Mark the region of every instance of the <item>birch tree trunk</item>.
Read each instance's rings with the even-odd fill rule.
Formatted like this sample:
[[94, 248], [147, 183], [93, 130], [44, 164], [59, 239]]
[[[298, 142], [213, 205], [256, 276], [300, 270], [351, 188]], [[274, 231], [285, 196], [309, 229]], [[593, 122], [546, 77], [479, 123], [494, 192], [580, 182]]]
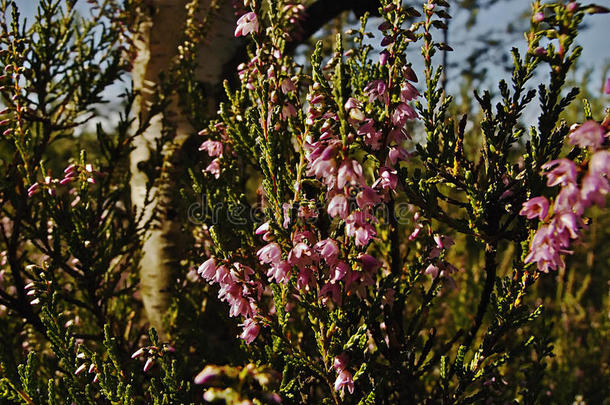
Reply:
[[[171, 103], [164, 113], [151, 118], [150, 124], [146, 131], [134, 140], [135, 147], [130, 157], [132, 203], [145, 221], [155, 216], [154, 224], [143, 245], [140, 267], [140, 287], [142, 299], [149, 322], [161, 335], [165, 334], [163, 318], [169, 307], [170, 297], [167, 287], [185, 255], [190, 240], [176, 214], [176, 206], [179, 195], [175, 179], [186, 174], [185, 168], [180, 165], [180, 147], [188, 137], [198, 130], [192, 128], [178, 106], [177, 97], [173, 96]], [[142, 9], [140, 15], [140, 30], [136, 45], [138, 52], [132, 72], [134, 87], [138, 94], [136, 101], [137, 115], [145, 118], [149, 116], [155, 89], [160, 85], [160, 73], [168, 71], [177, 54], [177, 48], [183, 37], [184, 25], [187, 17], [186, 6], [189, 2], [185, 0], [153, 0], [147, 9]], [[210, 89], [207, 105], [201, 108], [211, 114], [216, 112], [218, 89], [222, 81], [223, 66], [231, 60], [239, 45], [233, 37], [235, 23], [231, 1], [224, 1], [208, 29], [208, 37], [202, 42], [197, 79], [203, 82], [206, 89]], [[163, 154], [174, 154], [169, 165], [163, 168], [163, 176], [149, 193], [156, 197], [153, 204], [145, 205], [149, 176], [145, 170], [149, 165], [151, 154], [164, 129], [163, 119], [174, 132], [171, 136], [172, 142], [164, 149]], [[199, 0], [202, 14], [209, 12], [211, 0]]]

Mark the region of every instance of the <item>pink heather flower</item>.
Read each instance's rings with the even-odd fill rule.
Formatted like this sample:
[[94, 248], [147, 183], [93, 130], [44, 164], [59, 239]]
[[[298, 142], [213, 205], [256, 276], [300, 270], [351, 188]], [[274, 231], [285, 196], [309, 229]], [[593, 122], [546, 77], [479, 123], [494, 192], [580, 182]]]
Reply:
[[270, 221], [267, 221], [259, 226], [255, 231], [256, 236], [257, 235], [262, 235], [262, 239], [266, 241], [270, 241], [272, 237], [273, 236], [269, 230], [270, 230]]
[[220, 169], [219, 158], [215, 159], [206, 167], [205, 171], [211, 174], [216, 178], [218, 179], [220, 176]]
[[222, 144], [223, 143], [219, 141], [207, 140], [203, 142], [199, 148], [200, 151], [206, 151], [210, 157], [215, 157], [222, 156], [223, 151]]
[[379, 62], [381, 66], [385, 66], [386, 65], [389, 58], [389, 52], [386, 50], [385, 50], [381, 52], [379, 56]]
[[362, 167], [358, 161], [351, 159], [353, 160], [344, 160], [341, 164], [338, 171], [337, 180], [337, 188], [342, 189], [348, 184], [357, 185], [364, 182], [363, 176], [363, 172]]
[[318, 212], [316, 207], [314, 206], [299, 206], [297, 214], [299, 218], [304, 219], [317, 218], [318, 216]]
[[556, 199], [554, 204], [554, 208], [555, 214], [559, 212], [573, 212], [579, 215], [583, 213], [585, 208], [581, 198], [580, 190], [578, 189], [577, 185], [573, 184], [568, 184], [562, 188]]
[[544, 196], [540, 196], [531, 199], [523, 203], [523, 207], [519, 214], [526, 216], [529, 220], [537, 217], [541, 220], [544, 220], [548, 212], [549, 206], [548, 200]]
[[87, 367], [87, 365], [85, 364], [81, 364], [76, 370], [74, 374], [77, 375], [83, 372]]
[[596, 150], [600, 148], [604, 141], [604, 130], [602, 126], [595, 121], [589, 120], [584, 123], [570, 133], [569, 138], [569, 143], [573, 145], [577, 145], [583, 148], [587, 147]]
[[29, 187], [27, 191], [28, 197], [32, 197], [34, 195], [39, 191], [40, 187], [39, 183], [34, 183]]
[[396, 165], [396, 163], [400, 161], [404, 161], [408, 159], [410, 155], [409, 154], [406, 150], [400, 147], [391, 147], [388, 153], [388, 158], [386, 162], [387, 167], [388, 166], [392, 166]]
[[[559, 237], [563, 234], [567, 233], [571, 239], [576, 239], [579, 235], [579, 226], [582, 221], [572, 212], [560, 212], [555, 214], [553, 220], [551, 224], [555, 229]], [[563, 239], [566, 241], [562, 244], [567, 247], [569, 241], [564, 235]]]
[[583, 178], [581, 189], [581, 197], [583, 205], [587, 207], [594, 204], [600, 207], [605, 207], [606, 196], [610, 190], [610, 185], [608, 181], [605, 177], [589, 173]]
[[318, 253], [322, 259], [324, 259], [327, 264], [331, 265], [335, 263], [338, 259], [339, 253], [339, 249], [336, 242], [332, 238], [322, 240], [314, 245], [314, 248]]
[[543, 21], [545, 18], [544, 13], [542, 12], [537, 12], [533, 17], [533, 21], [538, 23]]
[[208, 281], [212, 280], [214, 277], [216, 273], [217, 268], [215, 259], [212, 257], [207, 260], [202, 264], [199, 267], [197, 271], [199, 275]]
[[341, 290], [339, 284], [328, 282], [321, 288], [320, 293], [321, 296], [330, 296], [337, 305], [341, 305], [342, 301]]
[[554, 160], [547, 163], [542, 166], [543, 169], [550, 169], [550, 171], [546, 173], [547, 179], [547, 185], [550, 187], [560, 184], [564, 186], [571, 183], [573, 184], [576, 182], [577, 172], [575, 164], [571, 160], [564, 158]]
[[547, 50], [543, 47], [539, 46], [534, 49], [534, 54], [539, 57], [544, 56], [547, 54]]
[[281, 119], [284, 120], [288, 119], [288, 118], [297, 116], [297, 111], [295, 107], [292, 103], [287, 103], [282, 107], [281, 114]]
[[134, 352], [131, 356], [132, 359], [134, 359], [141, 356], [142, 355], [146, 352], [146, 349], [144, 348], [140, 348]]
[[289, 281], [290, 277], [291, 266], [287, 262], [283, 261], [277, 264], [273, 264], [267, 272], [267, 276], [269, 277], [269, 282], [275, 279], [277, 283], [285, 284]]
[[264, 264], [267, 263], [271, 263], [278, 264], [281, 260], [281, 249], [279, 245], [275, 242], [269, 244], [258, 250], [257, 255], [260, 262]]
[[237, 26], [235, 32], [235, 37], [245, 36], [253, 32], [258, 32], [259, 26], [258, 20], [256, 14], [253, 12], [248, 12], [240, 17], [237, 22]]
[[416, 239], [419, 234], [423, 228], [423, 224], [417, 222], [413, 231], [410, 235], [408, 239], [411, 241]]
[[227, 280], [231, 278], [231, 274], [230, 273], [226, 268], [225, 266], [221, 266], [217, 267], [216, 272], [212, 280], [214, 282], [221, 284], [225, 282]]
[[280, 85], [281, 90], [284, 94], [288, 94], [288, 93], [296, 90], [296, 87], [292, 81], [288, 78], [283, 78]]
[[240, 336], [247, 344], [251, 344], [255, 340], [258, 335], [260, 330], [260, 326], [251, 318], [247, 318], [241, 326], [243, 326], [243, 331]]
[[366, 186], [362, 186], [361, 189], [356, 196], [356, 201], [358, 205], [361, 209], [365, 209], [369, 207], [373, 206], [381, 202], [382, 198], [376, 190], [370, 187]]
[[299, 274], [297, 278], [297, 287], [298, 289], [308, 291], [309, 289], [310, 282], [312, 281], [312, 277], [313, 275], [311, 269], [307, 267], [302, 267], [304, 268], [300, 268]]
[[439, 268], [433, 264], [431, 264], [425, 269], [424, 273], [427, 275], [429, 275], [434, 278], [435, 278], [438, 276], [439, 272]]
[[296, 266], [300, 269], [311, 264], [316, 258], [316, 256], [309, 246], [303, 242], [298, 242], [292, 249], [289, 253], [288, 257], [288, 261], [291, 265]]
[[333, 143], [317, 154], [312, 153], [308, 158], [309, 162], [307, 174], [312, 175], [323, 180], [326, 185], [333, 185], [337, 170], [334, 158], [339, 146], [339, 143]]
[[610, 78], [608, 78], [606, 82], [604, 90], [605, 94], [610, 94]]
[[349, 271], [349, 267], [346, 262], [340, 261], [342, 262], [337, 263], [335, 267], [333, 268], [331, 282], [334, 283], [343, 279], [348, 272]]
[[410, 81], [413, 82], [417, 83], [418, 81], [418, 79], [415, 73], [410, 64], [403, 68], [403, 73], [405, 78]]
[[591, 158], [589, 165], [589, 170], [590, 174], [603, 175], [607, 177], [610, 175], [610, 151], [606, 150], [602, 150], [595, 153]]
[[543, 225], [538, 230], [534, 236], [530, 247], [530, 251], [525, 259], [525, 263], [529, 263], [536, 262], [538, 270], [546, 273], [551, 269], [564, 268], [565, 264], [559, 253], [560, 246], [554, 238], [554, 228], [550, 225]]
[[395, 126], [400, 127], [404, 126], [407, 120], [417, 118], [417, 113], [412, 107], [407, 104], [403, 102], [398, 105], [394, 111], [392, 115], [392, 121]]
[[343, 391], [346, 387], [351, 395], [354, 391], [354, 384], [353, 380], [352, 375], [347, 369], [342, 369], [344, 370], [340, 371], [334, 384], [335, 391]]
[[369, 118], [364, 121], [364, 123], [358, 128], [357, 133], [359, 135], [364, 136], [364, 142], [374, 150], [378, 150], [381, 146], [381, 139], [382, 135], [381, 131], [377, 131], [374, 126], [374, 121]]
[[365, 246], [371, 241], [376, 234], [374, 227], [366, 221], [370, 216], [361, 211], [356, 211], [351, 213], [349, 217], [346, 220], [346, 233], [348, 237], [354, 237], [357, 246]]
[[282, 206], [283, 214], [283, 221], [282, 225], [284, 229], [288, 229], [289, 226], [291, 221], [291, 215], [292, 205], [288, 203], [284, 203]]
[[215, 380], [216, 378], [220, 376], [220, 371], [218, 367], [213, 365], [207, 365], [202, 371], [198, 373], [194, 380], [194, 383], [199, 385], [204, 384], [208, 384]]
[[401, 89], [400, 98], [403, 103], [407, 103], [406, 102], [414, 99], [420, 96], [419, 92], [412, 84], [408, 82], [404, 82], [401, 86]]
[[348, 113], [349, 117], [353, 120], [358, 121], [362, 121], [366, 118], [361, 108], [362, 108], [361, 103], [357, 100], [353, 98], [349, 98], [345, 105], [345, 109]]
[[143, 370], [145, 372], [149, 371], [153, 366], [154, 365], [153, 360], [152, 358], [148, 358], [144, 365]]
[[369, 102], [373, 103], [372, 102], [376, 100], [380, 100], [385, 104], [389, 104], [389, 96], [387, 92], [387, 87], [385, 82], [381, 80], [374, 80], [365, 87], [364, 91], [368, 94], [369, 98]]
[[347, 218], [349, 214], [348, 205], [348, 201], [346, 197], [342, 194], [336, 194], [331, 200], [328, 206], [327, 210], [329, 215], [334, 218], [334, 217], [338, 216], [343, 219]]
[[361, 261], [363, 271], [367, 273], [373, 273], [377, 271], [382, 265], [383, 264], [374, 257], [368, 254], [360, 254], [359, 257], [360, 263]]
[[[253, 309], [251, 305], [249, 300], [241, 296], [236, 296], [230, 295], [232, 296], [227, 296], [227, 301], [229, 302], [230, 306], [229, 316], [233, 317], [240, 316], [251, 316], [253, 313]], [[242, 293], [241, 292], [241, 288], [237, 287], [238, 294]]]
[[379, 185], [383, 189], [388, 189], [395, 190], [397, 185], [398, 180], [397, 171], [393, 169], [386, 167], [380, 167], [380, 175], [379, 179], [375, 182], [374, 186]]

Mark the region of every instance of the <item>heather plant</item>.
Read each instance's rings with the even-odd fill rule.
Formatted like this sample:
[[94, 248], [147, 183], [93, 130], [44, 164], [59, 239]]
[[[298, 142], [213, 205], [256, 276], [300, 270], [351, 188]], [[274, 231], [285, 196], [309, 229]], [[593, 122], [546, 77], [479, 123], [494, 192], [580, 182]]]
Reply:
[[[0, 400], [4, 403], [276, 403], [547, 403], [573, 401], [576, 394], [600, 403], [608, 397], [607, 304], [608, 256], [605, 205], [608, 192], [610, 115], [566, 85], [582, 49], [574, 43], [586, 15], [608, 12], [604, 7], [571, 2], [533, 3], [525, 53], [512, 48], [512, 76], [493, 90], [473, 90], [477, 104], [467, 116], [444, 87], [442, 54], [453, 50], [441, 39], [451, 12], [445, 0], [427, 0], [421, 7], [381, 0], [375, 25], [366, 12], [350, 30], [339, 29], [330, 47], [318, 41], [306, 55], [294, 51], [295, 38], [303, 36], [308, 2], [249, 0], [235, 3], [235, 36], [245, 41], [247, 58], [224, 84], [226, 96], [214, 117], [208, 116], [207, 89], [197, 81], [198, 48], [222, 2], [211, 2], [207, 19], [199, 21], [198, 1], [189, 2], [183, 40], [146, 113], [133, 109], [141, 89], [126, 89], [116, 128], [109, 130], [98, 124], [87, 149], [59, 153], [57, 143], [75, 144], [106, 98], [105, 88], [126, 78], [135, 58], [139, 2], [92, 2], [90, 19], [79, 17], [72, 2], [41, 0], [33, 23], [25, 25], [14, 2], [1, 2], [2, 142], [0, 321]], [[182, 187], [174, 206], [189, 208], [175, 217], [192, 241], [164, 293], [172, 296], [162, 333], [149, 329], [150, 316], [142, 306], [138, 265], [143, 246], [169, 200], [154, 193], [173, 181]], [[143, 208], [130, 199], [129, 153], [158, 114], [164, 126], [146, 166], [149, 182]], [[180, 110], [197, 133], [178, 150], [171, 146], [175, 111]], [[184, 162], [185, 177], [173, 179], [177, 155]], [[531, 106], [538, 108], [537, 122], [525, 122], [524, 111]], [[587, 387], [581, 387], [572, 367], [587, 377]]]

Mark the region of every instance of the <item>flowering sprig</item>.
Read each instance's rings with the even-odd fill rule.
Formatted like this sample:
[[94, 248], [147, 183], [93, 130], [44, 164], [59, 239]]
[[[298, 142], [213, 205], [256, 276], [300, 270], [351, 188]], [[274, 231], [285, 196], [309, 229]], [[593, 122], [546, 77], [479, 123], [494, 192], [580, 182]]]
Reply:
[[520, 214], [532, 219], [537, 218], [543, 223], [532, 237], [529, 253], [525, 258], [525, 263], [536, 263], [538, 271], [546, 272], [566, 267], [562, 255], [573, 253], [569, 249], [570, 245], [581, 236], [582, 230], [586, 225], [583, 215], [586, 209], [593, 205], [605, 208], [606, 196], [610, 190], [608, 179], [610, 172], [610, 153], [604, 145], [609, 132], [597, 122], [590, 120], [573, 128], [569, 136], [569, 143], [588, 149], [590, 156], [587, 167], [585, 162], [579, 166], [571, 160], [564, 158], [551, 161], [543, 165], [548, 187], [560, 186], [560, 190], [552, 203], [543, 196], [535, 197], [523, 203], [523, 207]]

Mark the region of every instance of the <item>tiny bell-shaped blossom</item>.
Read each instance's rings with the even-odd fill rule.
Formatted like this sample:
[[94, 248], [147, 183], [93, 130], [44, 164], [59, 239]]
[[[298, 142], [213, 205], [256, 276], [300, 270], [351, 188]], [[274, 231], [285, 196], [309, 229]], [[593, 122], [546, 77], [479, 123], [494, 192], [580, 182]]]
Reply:
[[361, 108], [361, 103], [357, 100], [353, 98], [349, 98], [345, 105], [345, 108], [350, 118], [356, 121], [362, 121], [366, 118]]
[[551, 169], [546, 173], [547, 179], [547, 185], [551, 187], [559, 184], [563, 186], [572, 183], [576, 183], [577, 171], [575, 164], [571, 160], [564, 158], [560, 159], [554, 160], [544, 164], [541, 168], [546, 169]]
[[199, 148], [200, 151], [206, 151], [210, 157], [215, 157], [222, 156], [223, 149], [222, 146], [222, 142], [218, 141], [211, 140], [207, 140], [203, 142]]
[[313, 248], [317, 251], [321, 258], [325, 260], [327, 264], [331, 265], [335, 263], [338, 259], [339, 249], [336, 242], [332, 239], [324, 239], [316, 244]]
[[32, 197], [34, 195], [39, 191], [40, 187], [39, 183], [35, 183], [31, 185], [27, 190], [28, 197]]
[[520, 212], [520, 215], [526, 216], [529, 220], [537, 217], [541, 220], [544, 220], [548, 212], [549, 208], [549, 203], [547, 199], [543, 196], [539, 196], [531, 199], [523, 203], [523, 207]]
[[337, 188], [342, 189], [348, 184], [357, 185], [363, 183], [363, 172], [362, 167], [358, 161], [351, 159], [353, 160], [346, 160], [342, 162], [339, 168], [337, 176]]
[[87, 368], [87, 364], [85, 363], [83, 363], [76, 369], [74, 374], [77, 375], [83, 372]]
[[401, 86], [401, 90], [400, 97], [402, 102], [406, 102], [414, 99], [420, 96], [419, 92], [412, 84], [408, 82], [404, 82]]
[[213, 279], [216, 273], [217, 269], [216, 260], [212, 257], [207, 260], [202, 264], [199, 267], [197, 271], [199, 275], [205, 279], [205, 280], [209, 281]]
[[379, 100], [386, 104], [390, 103], [389, 102], [389, 96], [387, 92], [387, 86], [385, 82], [381, 80], [374, 80], [365, 87], [364, 91], [368, 94], [369, 98], [369, 102], [373, 103], [372, 102], [376, 100]]
[[589, 173], [597, 175], [605, 175], [607, 178], [610, 174], [610, 150], [603, 150], [595, 153], [591, 158], [589, 165]]
[[272, 265], [267, 272], [267, 276], [269, 277], [269, 282], [275, 279], [277, 283], [285, 284], [289, 281], [290, 277], [290, 273], [291, 267], [287, 262], [283, 261], [276, 264], [272, 264]]
[[132, 359], [138, 358], [139, 357], [146, 353], [146, 349], [144, 348], [140, 348], [134, 352], [131, 356]]
[[268, 244], [256, 252], [260, 262], [264, 264], [267, 263], [279, 263], [281, 260], [281, 248], [277, 243], [273, 242], [273, 243]]
[[251, 344], [255, 340], [258, 335], [260, 330], [260, 326], [251, 318], [247, 318], [241, 326], [243, 326], [243, 331], [240, 336], [247, 344]]
[[418, 79], [414, 71], [411, 66], [412, 65], [406, 65], [403, 69], [403, 73], [405, 78], [410, 81], [413, 82], [417, 83], [418, 81]]
[[206, 167], [205, 171], [211, 174], [216, 178], [218, 179], [220, 176], [220, 171], [221, 173], [219, 159], [215, 159]]
[[604, 141], [604, 130], [602, 126], [595, 121], [589, 120], [579, 126], [570, 133], [569, 138], [569, 143], [573, 145], [577, 145], [582, 148], [591, 148], [592, 150], [596, 150], [600, 148]]
[[152, 358], [148, 358], [144, 365], [143, 370], [145, 372], [149, 371], [153, 366], [154, 365], [154, 361]]
[[436, 265], [432, 264], [431, 264], [425, 269], [424, 273], [427, 275], [429, 275], [433, 278], [435, 278], [437, 277], [439, 273], [439, 269]]
[[273, 239], [273, 235], [270, 231], [270, 221], [267, 221], [259, 226], [255, 231], [256, 236], [257, 235], [262, 235], [262, 239], [267, 242], [272, 240]]
[[257, 15], [253, 12], [248, 12], [240, 17], [237, 22], [237, 26], [235, 32], [235, 37], [245, 36], [253, 32], [258, 32], [259, 26]]
[[198, 373], [194, 380], [194, 383], [200, 385], [205, 384], [209, 384], [215, 380], [221, 375], [221, 371], [218, 366], [212, 365], [207, 365], [203, 370]]
[[417, 114], [413, 108], [406, 103], [402, 102], [397, 106], [392, 115], [392, 122], [395, 126], [400, 127], [404, 126], [407, 120], [417, 118]]
[[379, 62], [381, 66], [385, 66], [387, 64], [389, 57], [389, 53], [386, 49], [379, 54]]
[[363, 271], [367, 273], [372, 273], [377, 271], [382, 265], [383, 264], [374, 257], [368, 254], [361, 254], [359, 257], [360, 263], [361, 261]]
[[338, 216], [344, 220], [349, 215], [348, 202], [347, 198], [342, 194], [336, 194], [331, 200], [328, 206], [327, 210], [329, 215], [334, 218], [334, 217]]

